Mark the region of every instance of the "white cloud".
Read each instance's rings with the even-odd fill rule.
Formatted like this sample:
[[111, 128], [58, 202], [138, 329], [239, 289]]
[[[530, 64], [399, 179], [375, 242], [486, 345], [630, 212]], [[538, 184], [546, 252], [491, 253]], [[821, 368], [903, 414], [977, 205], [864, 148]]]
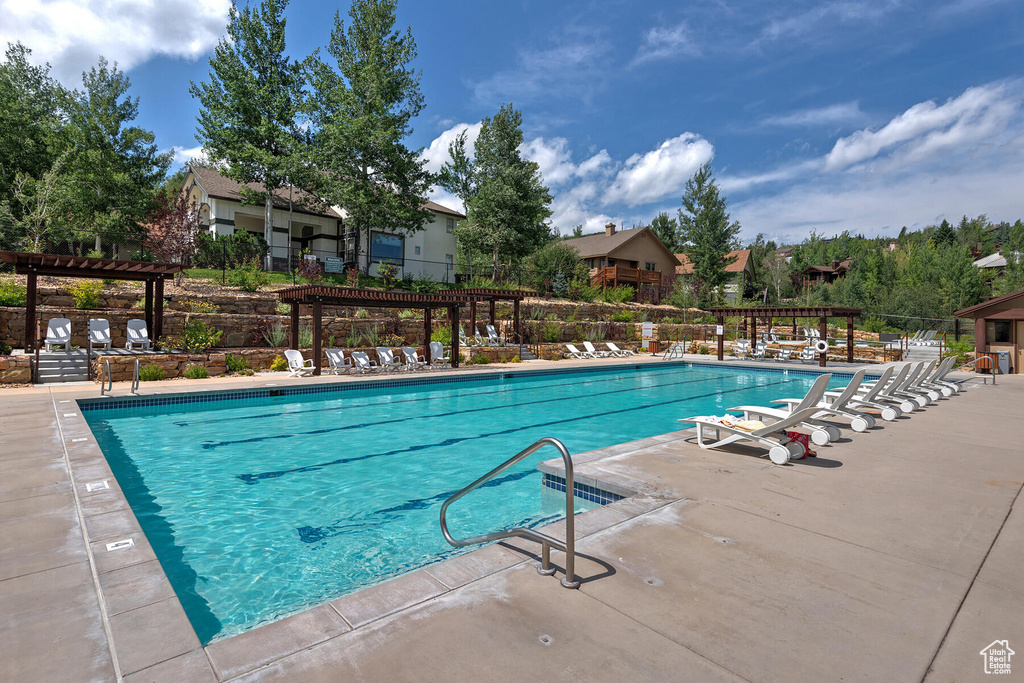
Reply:
[[761, 32], [760, 42], [771, 42], [798, 39], [821, 41], [833, 38], [830, 28], [836, 25], [866, 22], [880, 19], [891, 12], [899, 9], [900, 3], [896, 0], [842, 0], [842, 1], [817, 4], [812, 9], [787, 17], [770, 21]]
[[55, 76], [67, 85], [78, 85], [82, 73], [94, 65], [101, 54], [127, 71], [157, 55], [195, 59], [209, 51], [223, 34], [228, 20], [229, 0], [26, 0], [0, 0], [0, 43], [20, 41], [33, 50], [33, 58], [40, 63], [50, 61]]
[[597, 153], [585, 160], [577, 167], [576, 174], [581, 177], [586, 177], [590, 175], [603, 172], [613, 166], [614, 163], [607, 151], [603, 149]]
[[547, 140], [541, 137], [537, 137], [522, 144], [520, 150], [524, 158], [534, 161], [538, 164], [544, 181], [549, 187], [561, 185], [570, 180], [576, 174], [576, 167], [572, 162], [572, 156], [568, 140], [560, 137]]
[[174, 153], [173, 162], [176, 165], [182, 165], [194, 159], [198, 162], [206, 162], [207, 158], [202, 146], [198, 146], [187, 148], [180, 146], [174, 146], [171, 151]]
[[860, 122], [865, 119], [865, 115], [860, 109], [857, 101], [816, 108], [800, 110], [781, 115], [767, 117], [761, 121], [761, 125], [768, 126], [799, 127], [808, 127]]
[[688, 132], [665, 141], [656, 149], [644, 154], [634, 154], [627, 159], [623, 167], [617, 174], [605, 198], [605, 205], [621, 202], [631, 207], [660, 200], [674, 194], [682, 195], [685, 183], [701, 165], [712, 159], [714, 150], [712, 144], [698, 135]]
[[1019, 112], [1020, 96], [1002, 83], [967, 89], [962, 95], [940, 106], [929, 100], [915, 105], [878, 130], [863, 129], [838, 140], [825, 159], [825, 168], [831, 171], [842, 170], [875, 158], [885, 150], [908, 160], [920, 160], [944, 150], [954, 149], [989, 139], [1005, 130], [1014, 116]]
[[447, 149], [460, 133], [466, 130], [467, 136], [466, 146], [470, 156], [482, 125], [478, 122], [474, 124], [458, 123], [444, 131], [430, 143], [428, 147], [423, 150], [422, 156], [426, 161], [425, 168], [434, 173], [439, 172], [443, 165], [451, 160]]
[[645, 35], [632, 62], [635, 65], [681, 56], [695, 57], [700, 55], [701, 51], [688, 25], [685, 21], [671, 27], [656, 26], [650, 29]]
[[743, 192], [760, 185], [791, 180], [804, 175], [809, 171], [821, 168], [823, 164], [821, 160], [815, 159], [807, 161], [794, 163], [782, 166], [774, 170], [758, 174], [752, 174], [737, 176], [723, 176], [718, 179], [718, 183], [723, 192]]

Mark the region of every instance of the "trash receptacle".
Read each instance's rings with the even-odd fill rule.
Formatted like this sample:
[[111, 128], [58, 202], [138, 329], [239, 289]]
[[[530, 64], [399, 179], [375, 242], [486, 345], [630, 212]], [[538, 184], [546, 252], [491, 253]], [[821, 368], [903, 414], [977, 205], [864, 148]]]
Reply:
[[1009, 374], [1010, 370], [1010, 352], [1007, 350], [997, 350], [998, 358], [998, 369], [1000, 374]]

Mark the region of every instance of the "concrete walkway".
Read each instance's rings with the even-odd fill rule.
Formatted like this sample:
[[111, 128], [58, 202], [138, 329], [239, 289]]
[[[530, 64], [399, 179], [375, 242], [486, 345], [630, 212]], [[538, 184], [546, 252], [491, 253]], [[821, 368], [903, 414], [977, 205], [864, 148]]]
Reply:
[[982, 649], [997, 639], [1024, 646], [1024, 512], [1018, 499], [1024, 476], [1018, 428], [1024, 381], [1014, 376], [978, 387], [873, 431], [818, 450], [820, 457], [777, 468], [753, 450], [701, 451], [683, 431], [580, 455], [577, 474], [637, 491], [638, 495], [577, 517], [579, 591], [568, 590], [534, 571], [536, 547], [524, 542], [493, 546], [422, 570], [230, 639], [200, 649], [143, 536], [131, 550], [104, 553], [103, 544], [132, 532], [122, 496], [82, 496], [84, 483], [106, 476], [105, 464], [87, 456], [71, 402], [82, 388], [0, 393], [0, 611], [5, 617], [0, 645], [0, 680], [261, 680], [315, 681], [532, 680], [984, 680]]

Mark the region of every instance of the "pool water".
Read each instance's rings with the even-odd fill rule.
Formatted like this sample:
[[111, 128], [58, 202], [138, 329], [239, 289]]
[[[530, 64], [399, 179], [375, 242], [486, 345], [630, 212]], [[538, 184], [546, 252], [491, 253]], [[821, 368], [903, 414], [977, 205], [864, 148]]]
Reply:
[[[816, 377], [810, 373], [770, 373], [747, 369], [668, 364], [594, 371], [471, 376], [452, 382], [407, 386], [344, 385], [346, 391], [109, 409], [83, 403], [83, 413], [203, 644], [226, 637], [469, 550], [452, 548], [443, 540], [438, 523], [439, 508], [447, 497], [541, 437], [560, 438], [573, 454], [681, 429], [677, 419], [697, 414], [719, 414], [736, 404], [762, 404], [774, 398], [802, 396]], [[453, 536], [464, 537], [519, 525], [537, 526], [562, 518], [564, 495], [544, 486], [535, 463], [559, 456], [551, 447], [540, 451], [449, 508], [448, 519]], [[576, 498], [577, 513], [597, 504]]]

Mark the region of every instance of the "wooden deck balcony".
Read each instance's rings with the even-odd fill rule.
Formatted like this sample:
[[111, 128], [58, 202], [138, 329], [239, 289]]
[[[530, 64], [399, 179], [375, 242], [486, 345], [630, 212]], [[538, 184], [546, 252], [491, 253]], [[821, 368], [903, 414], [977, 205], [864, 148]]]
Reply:
[[597, 287], [615, 287], [621, 284], [629, 284], [638, 287], [645, 284], [661, 285], [661, 272], [629, 268], [616, 265], [597, 270], [591, 277], [591, 285]]

